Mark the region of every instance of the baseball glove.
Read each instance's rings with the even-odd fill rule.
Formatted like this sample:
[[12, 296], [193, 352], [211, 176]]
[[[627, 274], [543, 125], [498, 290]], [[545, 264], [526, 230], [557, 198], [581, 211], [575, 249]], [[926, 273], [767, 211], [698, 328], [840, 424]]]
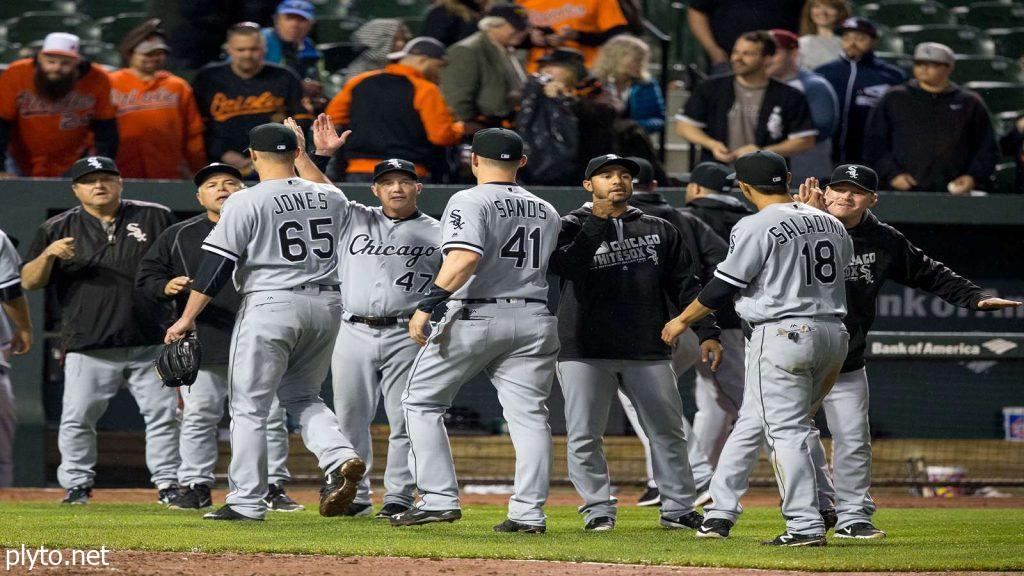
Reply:
[[155, 366], [159, 376], [166, 386], [171, 387], [191, 386], [195, 382], [201, 361], [201, 348], [195, 332], [191, 332], [184, 337], [165, 346], [156, 361]]

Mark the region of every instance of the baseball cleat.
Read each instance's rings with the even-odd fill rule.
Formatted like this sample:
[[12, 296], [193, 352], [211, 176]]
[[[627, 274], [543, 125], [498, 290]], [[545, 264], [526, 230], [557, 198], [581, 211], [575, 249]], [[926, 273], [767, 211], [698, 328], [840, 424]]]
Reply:
[[640, 497], [636, 505], [642, 507], [655, 506], [661, 504], [660, 492], [657, 487], [649, 487]]
[[697, 528], [695, 536], [699, 538], [712, 538], [723, 539], [729, 537], [733, 522], [726, 519], [718, 518], [706, 518], [701, 525]]
[[168, 505], [168, 508], [179, 510], [195, 510], [209, 508], [212, 506], [211, 490], [210, 486], [202, 484], [194, 484], [182, 489], [181, 494], [176, 500]]
[[331, 517], [343, 515], [355, 498], [358, 485], [366, 470], [366, 464], [359, 458], [353, 458], [344, 462], [325, 476], [321, 489], [319, 512], [322, 516]]
[[229, 505], [225, 505], [214, 511], [207, 513], [203, 516], [203, 519], [211, 520], [230, 521], [263, 521], [263, 518], [252, 518], [241, 514], [236, 511]]
[[676, 517], [660, 516], [660, 522], [661, 526], [673, 529], [691, 529], [695, 530], [701, 527], [704, 520], [703, 516], [695, 511]]
[[583, 530], [596, 532], [605, 531], [609, 531], [613, 530], [616, 522], [615, 518], [606, 516], [594, 518], [586, 523]]
[[824, 534], [816, 535], [807, 535], [793, 534], [786, 532], [771, 540], [762, 542], [763, 545], [771, 546], [798, 547], [817, 547], [826, 546], [827, 542]]
[[538, 534], [546, 532], [546, 525], [531, 525], [517, 522], [507, 518], [505, 521], [493, 527], [493, 532], [508, 533], [525, 533]]
[[66, 494], [60, 503], [70, 505], [86, 505], [91, 497], [92, 487], [78, 486], [66, 490]]
[[177, 484], [173, 484], [165, 488], [158, 490], [158, 503], [166, 505], [171, 505], [181, 497], [181, 490]]
[[857, 523], [835, 531], [834, 536], [838, 538], [853, 539], [880, 539], [886, 537], [886, 533], [876, 528], [871, 523], [864, 522]]
[[296, 502], [286, 494], [283, 484], [270, 484], [268, 487], [268, 495], [263, 499], [269, 510], [284, 512], [292, 512], [305, 510], [304, 506]]
[[838, 514], [836, 508], [820, 509], [820, 513], [824, 522], [825, 530], [826, 533], [835, 527], [838, 521]]
[[390, 517], [390, 522], [392, 526], [408, 526], [444, 522], [454, 522], [462, 518], [461, 510], [457, 509], [435, 511], [418, 509], [414, 507], [404, 512], [394, 515]]
[[393, 503], [385, 503], [378, 513], [375, 515], [375, 519], [388, 519], [392, 516], [406, 512], [412, 508], [399, 503], [391, 502]]
[[356, 517], [363, 517], [373, 515], [373, 509], [372, 504], [366, 503], [351, 503], [343, 514], [343, 516]]

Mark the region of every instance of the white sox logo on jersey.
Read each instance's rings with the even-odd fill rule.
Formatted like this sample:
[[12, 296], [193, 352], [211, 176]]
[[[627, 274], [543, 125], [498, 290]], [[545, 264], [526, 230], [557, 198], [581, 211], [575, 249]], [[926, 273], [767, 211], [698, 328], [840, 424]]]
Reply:
[[462, 230], [464, 225], [462, 217], [459, 209], [455, 209], [451, 211], [449, 217], [451, 226], [456, 230]]
[[419, 246], [379, 244], [369, 234], [358, 234], [352, 238], [349, 247], [349, 253], [353, 255], [389, 256], [409, 257], [405, 263], [406, 267], [413, 268], [421, 257], [430, 257], [439, 249], [435, 246]]
[[636, 237], [626, 238], [621, 241], [603, 242], [594, 255], [591, 269], [599, 269], [619, 265], [626, 265], [650, 260], [656, 267], [660, 261], [656, 246], [661, 244], [660, 235], [654, 234]]
[[128, 235], [136, 239], [140, 243], [147, 241], [147, 235], [143, 232], [138, 223], [129, 223], [126, 228]]
[[876, 261], [876, 252], [867, 253], [854, 256], [851, 262], [845, 269], [845, 280], [855, 282], [861, 281], [867, 284], [873, 284], [875, 277], [873, 270], [873, 265]]

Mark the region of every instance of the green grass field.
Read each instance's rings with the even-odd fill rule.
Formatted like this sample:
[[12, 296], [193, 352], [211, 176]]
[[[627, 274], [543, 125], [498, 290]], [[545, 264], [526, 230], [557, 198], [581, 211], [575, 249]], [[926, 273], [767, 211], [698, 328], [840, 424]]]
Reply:
[[550, 507], [547, 535], [495, 534], [490, 527], [504, 518], [504, 506], [475, 506], [464, 509], [464, 519], [452, 525], [394, 528], [370, 518], [323, 519], [311, 511], [293, 514], [270, 514], [267, 522], [238, 524], [204, 521], [195, 513], [169, 511], [152, 504], [96, 504], [71, 508], [49, 503], [4, 503], [0, 505], [0, 547], [15, 547], [21, 545], [72, 548], [99, 548], [205, 552], [229, 551], [343, 555], [388, 555], [418, 557], [506, 558], [704, 566], [823, 570], [1024, 570], [1024, 509], [882, 509], [875, 520], [890, 533], [889, 539], [873, 541], [830, 540], [828, 548], [806, 549], [772, 549], [758, 544], [782, 531], [782, 521], [776, 508], [748, 508], [730, 540], [698, 540], [689, 532], [658, 527], [656, 510], [628, 507], [620, 508], [616, 531], [605, 533], [583, 533], [580, 518], [571, 506]]

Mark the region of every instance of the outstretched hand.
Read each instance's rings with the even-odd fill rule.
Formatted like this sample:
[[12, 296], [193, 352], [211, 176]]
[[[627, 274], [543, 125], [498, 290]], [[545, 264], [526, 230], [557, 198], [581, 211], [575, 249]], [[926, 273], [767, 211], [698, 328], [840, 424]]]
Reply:
[[1024, 302], [1010, 300], [999, 298], [988, 298], [978, 302], [977, 306], [979, 310], [993, 310], [1023, 306]]
[[335, 126], [329, 115], [322, 113], [314, 120], [312, 127], [312, 131], [315, 149], [315, 153], [320, 156], [333, 156], [345, 143], [351, 134], [351, 130], [347, 130], [339, 135]]
[[305, 135], [303, 130], [292, 117], [288, 117], [283, 122], [283, 124], [294, 132], [296, 136], [298, 145], [298, 149], [304, 152], [306, 151], [306, 146]]
[[808, 177], [799, 187], [797, 198], [798, 201], [812, 207], [823, 211], [827, 211], [827, 204], [824, 194], [820, 188], [818, 179], [813, 177]]

